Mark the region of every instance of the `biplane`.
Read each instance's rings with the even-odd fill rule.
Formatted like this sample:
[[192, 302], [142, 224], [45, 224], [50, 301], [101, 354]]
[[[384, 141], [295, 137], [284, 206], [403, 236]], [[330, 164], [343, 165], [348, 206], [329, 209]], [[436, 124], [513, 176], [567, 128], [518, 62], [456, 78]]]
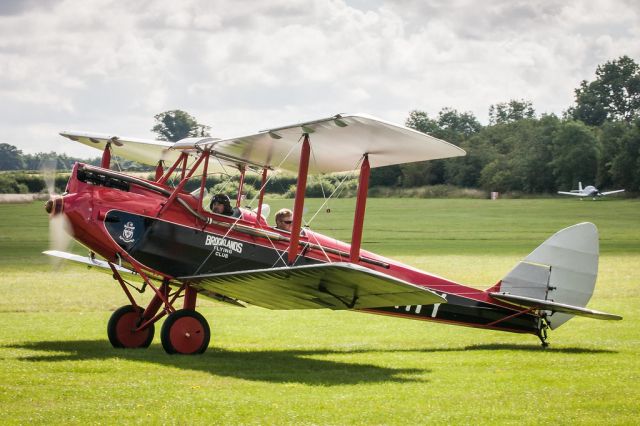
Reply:
[[[622, 317], [585, 308], [596, 283], [599, 249], [597, 229], [592, 223], [581, 223], [557, 232], [515, 266], [504, 278], [486, 290], [466, 286], [369, 252], [361, 247], [370, 172], [371, 168], [466, 155], [459, 147], [420, 132], [365, 115], [340, 115], [274, 128], [239, 137], [220, 139], [208, 137], [183, 139], [175, 143], [78, 132], [62, 132], [61, 136], [102, 150], [101, 167], [76, 162], [63, 195], [53, 195], [45, 205], [52, 221], [63, 216], [74, 239], [90, 250], [87, 257], [52, 249], [44, 253], [108, 272], [121, 287], [129, 303], [114, 311], [107, 325], [108, 341], [117, 348], [148, 348], [154, 336], [155, 325], [162, 317], [161, 344], [168, 354], [200, 354], [206, 350], [210, 340], [210, 328], [206, 319], [195, 308], [199, 296], [239, 306], [251, 305], [278, 310], [333, 309], [375, 314], [535, 335], [547, 346], [547, 330], [557, 328], [576, 315], [609, 320]], [[353, 171], [359, 175], [351, 240], [349, 245], [303, 226], [306, 181], [309, 175]], [[264, 201], [265, 187], [271, 175], [281, 170], [297, 173], [291, 232], [276, 228], [269, 222]], [[212, 212], [207, 203], [206, 176], [220, 169], [237, 172], [235, 207], [231, 216]], [[112, 154], [156, 167], [153, 180], [111, 169]], [[255, 172], [262, 183], [253, 209], [241, 206], [245, 174]], [[152, 298], [145, 307], [135, 299], [131, 288], [152, 290]], [[200, 189], [189, 193], [184, 188], [190, 179], [199, 180]]]

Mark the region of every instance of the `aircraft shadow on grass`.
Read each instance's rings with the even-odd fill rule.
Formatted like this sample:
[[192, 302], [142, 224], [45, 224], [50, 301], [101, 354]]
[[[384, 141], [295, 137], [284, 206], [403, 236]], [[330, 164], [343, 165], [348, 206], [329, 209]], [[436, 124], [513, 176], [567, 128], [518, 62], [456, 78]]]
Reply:
[[44, 341], [4, 346], [9, 348], [54, 353], [23, 356], [20, 360], [32, 362], [56, 362], [115, 359], [116, 358], [175, 367], [188, 370], [200, 371], [214, 375], [232, 377], [248, 380], [265, 382], [300, 383], [314, 385], [345, 385], [380, 382], [428, 382], [424, 376], [433, 371], [427, 368], [391, 368], [374, 365], [312, 358], [318, 356], [345, 355], [375, 353], [424, 353], [478, 351], [528, 351], [577, 354], [616, 353], [610, 350], [579, 348], [549, 348], [543, 349], [537, 345], [498, 344], [476, 345], [457, 348], [416, 348], [392, 349], [312, 350], [234, 351], [222, 349], [211, 349], [201, 356], [171, 356], [161, 352], [159, 345], [152, 345], [150, 350], [114, 349], [104, 340], [85, 340], [83, 341]]
[[57, 362], [120, 359], [156, 364], [203, 372], [218, 376], [234, 377], [247, 380], [267, 382], [298, 383], [317, 385], [344, 385], [383, 382], [427, 382], [423, 374], [430, 373], [430, 369], [418, 368], [391, 368], [372, 365], [311, 358], [317, 356], [348, 354], [351, 352], [316, 350], [235, 351], [210, 348], [205, 354], [196, 356], [171, 356], [164, 353], [159, 345], [153, 345], [147, 350], [124, 349], [113, 349], [107, 341], [86, 341], [46, 341], [4, 346], [10, 348], [54, 353], [22, 356], [19, 360], [35, 362]]

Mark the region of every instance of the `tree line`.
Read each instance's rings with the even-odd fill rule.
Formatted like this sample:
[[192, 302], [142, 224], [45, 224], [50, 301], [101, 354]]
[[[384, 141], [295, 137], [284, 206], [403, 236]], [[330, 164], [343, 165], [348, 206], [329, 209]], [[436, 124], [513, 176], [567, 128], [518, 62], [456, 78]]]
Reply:
[[[435, 117], [429, 117], [426, 112], [418, 110], [411, 111], [406, 122], [407, 126], [457, 145], [466, 150], [466, 157], [399, 165], [372, 169], [370, 187], [405, 188], [439, 185], [451, 185], [462, 188], [474, 188], [488, 191], [533, 193], [553, 193], [574, 188], [579, 180], [586, 184], [594, 184], [600, 188], [623, 188], [631, 192], [640, 192], [640, 68], [631, 57], [623, 56], [598, 66], [593, 81], [582, 81], [575, 91], [575, 103], [559, 117], [553, 114], [537, 114], [531, 102], [521, 98], [489, 106], [489, 123], [483, 126], [472, 113], [444, 107]], [[152, 129], [161, 140], [176, 141], [186, 137], [209, 136], [209, 128], [184, 111], [172, 110], [154, 116], [156, 123]], [[38, 170], [44, 160], [56, 157], [59, 170], [68, 170], [76, 160], [99, 165], [99, 158], [84, 160], [53, 153], [24, 154], [14, 146], [4, 143], [0, 147], [0, 170]], [[120, 168], [130, 170], [152, 170], [149, 167], [120, 159]], [[287, 185], [282, 185], [285, 194], [291, 188]]]
[[624, 188], [628, 191], [640, 193], [640, 77], [640, 66], [626, 55], [597, 67], [595, 81], [583, 81], [575, 91], [575, 104], [567, 109], [560, 118], [552, 113], [537, 116], [531, 101], [514, 100], [489, 107], [489, 125], [482, 126], [472, 113], [443, 108], [436, 117], [431, 118], [423, 111], [412, 111], [406, 122], [407, 126], [455, 144], [468, 151], [466, 157], [402, 165], [372, 170], [372, 184], [405, 187], [444, 184], [502, 192], [515, 191], [529, 194], [548, 193], [576, 188], [578, 181], [604, 188]]

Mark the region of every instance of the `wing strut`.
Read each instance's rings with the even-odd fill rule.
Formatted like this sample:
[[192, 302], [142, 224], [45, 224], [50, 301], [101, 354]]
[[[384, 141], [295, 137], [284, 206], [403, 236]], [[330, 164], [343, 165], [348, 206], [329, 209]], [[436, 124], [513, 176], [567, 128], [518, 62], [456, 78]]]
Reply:
[[293, 221], [290, 242], [288, 250], [288, 263], [293, 264], [297, 256], [298, 246], [301, 228], [304, 205], [310, 153], [309, 134], [305, 132], [300, 158], [293, 215]]
[[368, 158], [368, 154], [365, 154], [362, 162], [359, 179], [358, 190], [352, 235], [350, 251], [350, 261], [353, 263], [357, 263], [360, 258], [360, 250], [362, 237], [365, 212], [370, 171], [370, 167]]
[[156, 166], [155, 171], [155, 179], [154, 179], [156, 182], [160, 180], [162, 177], [164, 173], [163, 160], [159, 160]]
[[101, 167], [105, 169], [109, 169], [110, 167], [111, 153], [111, 143], [109, 142], [108, 141], [103, 151], [103, 154], [101, 160]]
[[240, 173], [238, 189], [236, 202], [236, 206], [238, 209], [241, 205], [242, 197], [242, 193], [245, 179], [246, 165], [245, 167], [244, 165], [240, 167]]
[[266, 186], [268, 169], [264, 166], [262, 173], [262, 179], [260, 189], [257, 212], [256, 217], [256, 225], [260, 227], [260, 220], [262, 212], [262, 208], [263, 204], [264, 194]]

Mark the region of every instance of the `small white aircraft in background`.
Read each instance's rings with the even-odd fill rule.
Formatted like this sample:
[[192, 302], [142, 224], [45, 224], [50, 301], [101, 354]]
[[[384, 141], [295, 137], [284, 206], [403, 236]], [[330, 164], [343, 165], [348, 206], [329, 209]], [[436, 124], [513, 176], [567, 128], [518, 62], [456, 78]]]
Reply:
[[623, 189], [611, 191], [601, 192], [595, 187], [590, 185], [583, 188], [581, 183], [579, 181], [578, 190], [572, 190], [569, 192], [562, 191], [558, 191], [558, 194], [565, 195], [569, 195], [581, 197], [581, 198], [586, 197], [591, 197], [595, 200], [595, 197], [600, 197], [626, 191]]

